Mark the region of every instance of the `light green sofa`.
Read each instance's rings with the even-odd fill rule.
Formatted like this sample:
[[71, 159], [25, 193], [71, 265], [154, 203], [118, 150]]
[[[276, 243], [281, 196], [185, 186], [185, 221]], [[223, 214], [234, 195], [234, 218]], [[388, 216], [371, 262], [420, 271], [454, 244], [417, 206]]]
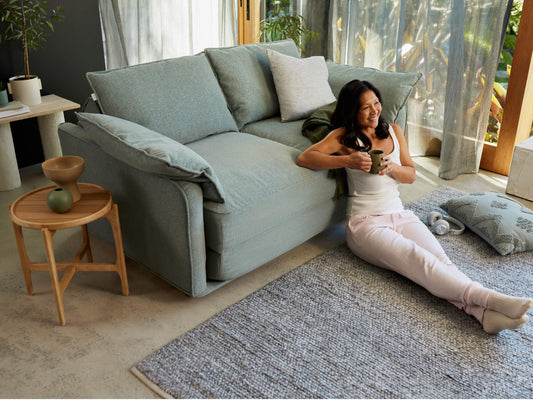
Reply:
[[[266, 52], [267, 48], [298, 58], [297, 47], [289, 40], [277, 42], [206, 50], [198, 55], [166, 60], [103, 72], [88, 73], [87, 77], [98, 98], [103, 114], [78, 113], [79, 124], [65, 123], [60, 125], [59, 134], [64, 154], [79, 155], [85, 159], [85, 170], [80, 181], [96, 183], [109, 189], [118, 205], [125, 253], [174, 286], [191, 296], [204, 296], [224, 284], [262, 265], [344, 219], [345, 199], [335, 199], [336, 180], [328, 178], [327, 171], [313, 171], [296, 166], [296, 157], [312, 143], [301, 132], [303, 121], [281, 122], [278, 100]], [[385, 98], [384, 113], [389, 120], [405, 127], [405, 103], [419, 75], [383, 72], [328, 63], [329, 82], [335, 96], [344, 83], [352, 79], [370, 79], [382, 91]], [[105, 222], [95, 222], [89, 227], [93, 233], [111, 242], [111, 232]]]

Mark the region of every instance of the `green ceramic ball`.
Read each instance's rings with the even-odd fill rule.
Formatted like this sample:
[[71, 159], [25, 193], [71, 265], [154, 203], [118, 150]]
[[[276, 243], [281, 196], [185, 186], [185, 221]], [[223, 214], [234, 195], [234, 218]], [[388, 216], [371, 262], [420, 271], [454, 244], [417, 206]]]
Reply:
[[73, 199], [71, 193], [67, 189], [61, 188], [55, 188], [50, 191], [47, 197], [47, 204], [49, 208], [53, 211], [57, 213], [64, 213], [70, 210], [73, 203]]

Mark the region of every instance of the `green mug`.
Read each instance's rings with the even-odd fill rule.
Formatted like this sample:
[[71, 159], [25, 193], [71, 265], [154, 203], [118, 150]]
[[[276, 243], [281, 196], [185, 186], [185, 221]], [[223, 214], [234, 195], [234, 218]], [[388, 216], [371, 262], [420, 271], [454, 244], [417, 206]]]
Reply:
[[371, 156], [372, 162], [372, 166], [370, 172], [370, 173], [374, 174], [378, 174], [379, 171], [385, 168], [385, 166], [380, 166], [379, 164], [381, 163], [383, 156], [384, 155], [382, 150], [371, 150], [370, 149], [369, 154]]

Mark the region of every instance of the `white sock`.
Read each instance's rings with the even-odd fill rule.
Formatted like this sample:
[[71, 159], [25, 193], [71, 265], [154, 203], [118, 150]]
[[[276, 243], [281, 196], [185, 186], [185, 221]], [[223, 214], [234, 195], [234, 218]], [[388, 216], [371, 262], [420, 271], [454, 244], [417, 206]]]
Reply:
[[527, 312], [527, 310], [533, 306], [533, 299], [528, 298], [516, 297], [509, 296], [493, 291], [492, 290], [487, 299], [487, 303], [486, 307], [487, 309], [496, 311], [501, 313], [512, 319], [518, 319]]
[[486, 309], [484, 313], [483, 318], [482, 324], [484, 331], [490, 334], [496, 334], [506, 329], [518, 329], [524, 326], [529, 319], [527, 315], [523, 315], [519, 318], [515, 319], [510, 318], [503, 314], [496, 311]]

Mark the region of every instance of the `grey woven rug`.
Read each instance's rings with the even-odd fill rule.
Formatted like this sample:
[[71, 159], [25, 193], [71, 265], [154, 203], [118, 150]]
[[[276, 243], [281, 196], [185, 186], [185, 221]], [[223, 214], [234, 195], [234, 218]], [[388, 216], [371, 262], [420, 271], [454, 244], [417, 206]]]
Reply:
[[[162, 391], [174, 397], [189, 398], [533, 398], [533, 319], [521, 330], [504, 332], [495, 336], [486, 335], [476, 320], [397, 274], [371, 266], [356, 257], [343, 245], [304, 264], [168, 344], [139, 363], [134, 370]], [[533, 296], [533, 256], [531, 252], [502, 257], [472, 232], [456, 237], [442, 237], [441, 243], [453, 261], [473, 279], [505, 293], [524, 296]], [[448, 187], [442, 187], [408, 206], [423, 219], [442, 202], [460, 193]]]

